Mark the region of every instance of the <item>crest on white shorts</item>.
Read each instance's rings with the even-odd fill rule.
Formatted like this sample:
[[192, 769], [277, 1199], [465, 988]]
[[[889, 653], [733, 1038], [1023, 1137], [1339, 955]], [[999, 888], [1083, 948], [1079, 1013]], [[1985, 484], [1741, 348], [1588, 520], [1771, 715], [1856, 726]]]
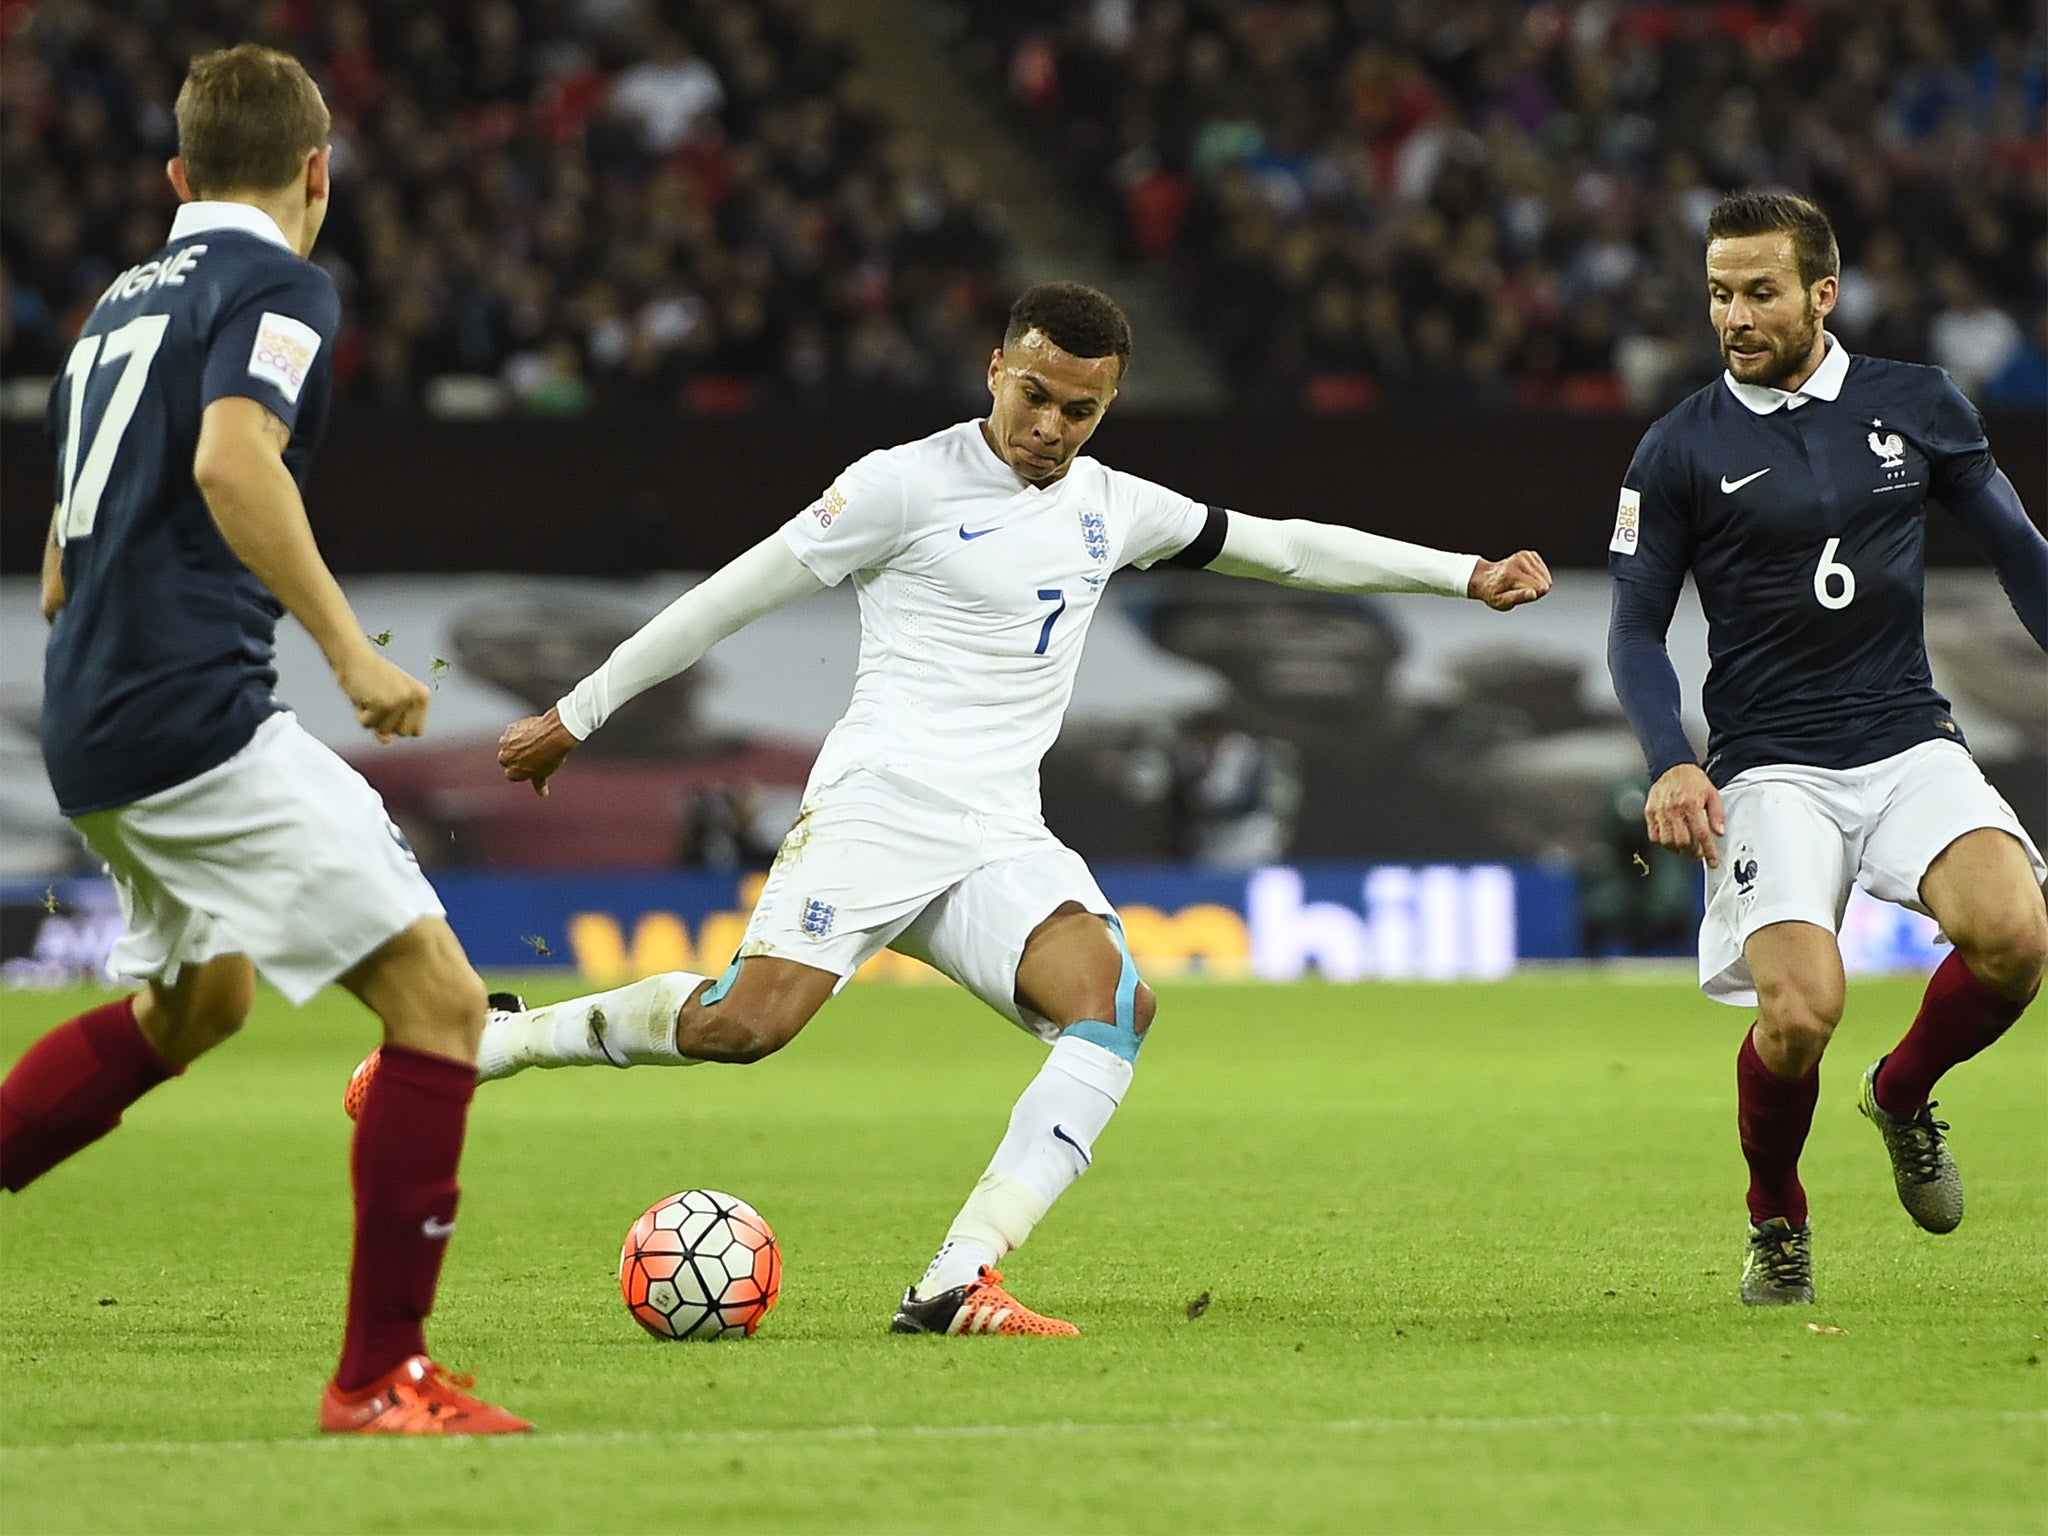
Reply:
[[1729, 869], [1737, 885], [1737, 899], [1745, 909], [1753, 903], [1757, 894], [1756, 882], [1759, 871], [1759, 862], [1751, 852], [1747, 843], [1736, 845]]
[[800, 925], [805, 934], [815, 939], [822, 939], [831, 933], [836, 917], [836, 907], [814, 898], [806, 901], [803, 908]]

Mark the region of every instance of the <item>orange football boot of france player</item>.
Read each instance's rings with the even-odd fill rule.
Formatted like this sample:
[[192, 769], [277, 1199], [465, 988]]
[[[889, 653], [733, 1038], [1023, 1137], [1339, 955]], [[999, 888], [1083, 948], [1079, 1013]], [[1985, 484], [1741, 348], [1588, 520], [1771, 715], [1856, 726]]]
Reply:
[[343, 1106], [346, 1115], [352, 1121], [358, 1120], [370, 1085], [376, 1074], [381, 1059], [381, 1047], [374, 1050], [356, 1066], [345, 1088]]
[[1015, 1299], [1004, 1288], [1001, 1272], [983, 1265], [975, 1281], [922, 1300], [916, 1297], [914, 1288], [907, 1291], [890, 1328], [895, 1333], [931, 1333], [957, 1336], [972, 1334], [1057, 1337], [1078, 1336], [1080, 1329], [1070, 1322], [1041, 1315]]
[[[343, 1108], [350, 1121], [358, 1120], [367, 1091], [376, 1074], [381, 1056], [381, 1048], [372, 1051], [353, 1071], [344, 1092]], [[487, 1011], [491, 1014], [524, 1012], [526, 1008], [522, 997], [511, 993], [490, 993], [487, 999]]]
[[532, 1427], [528, 1422], [467, 1394], [475, 1378], [452, 1373], [424, 1355], [415, 1355], [375, 1381], [356, 1391], [343, 1392], [329, 1382], [319, 1412], [319, 1430], [330, 1433], [437, 1435], [478, 1435], [526, 1432]]

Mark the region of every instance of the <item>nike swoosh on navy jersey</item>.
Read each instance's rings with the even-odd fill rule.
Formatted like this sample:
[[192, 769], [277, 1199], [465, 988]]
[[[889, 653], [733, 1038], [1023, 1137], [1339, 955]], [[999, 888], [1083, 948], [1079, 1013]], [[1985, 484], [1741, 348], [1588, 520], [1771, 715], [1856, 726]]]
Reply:
[[1732, 481], [1724, 475], [1720, 481], [1720, 488], [1723, 493], [1731, 493], [1770, 472], [1769, 466], [1740, 479]]
[[983, 537], [999, 530], [1000, 525], [980, 530], [970, 531], [964, 523], [959, 528], [959, 537], [964, 541], [969, 541]]

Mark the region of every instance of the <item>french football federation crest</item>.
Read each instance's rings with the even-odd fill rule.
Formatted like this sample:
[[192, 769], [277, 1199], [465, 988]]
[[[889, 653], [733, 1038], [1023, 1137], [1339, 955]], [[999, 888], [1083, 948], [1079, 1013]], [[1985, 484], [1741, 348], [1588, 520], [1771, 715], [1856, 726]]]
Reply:
[[1731, 851], [1728, 868], [1736, 887], [1735, 894], [1738, 905], [1746, 912], [1753, 906], [1758, 894], [1756, 882], [1761, 865], [1745, 840], [1736, 844]]
[[1882, 437], [1874, 430], [1867, 434], [1867, 443], [1871, 451], [1880, 458], [1883, 468], [1888, 470], [1900, 468], [1905, 463], [1905, 445], [1902, 436], [1895, 431]]

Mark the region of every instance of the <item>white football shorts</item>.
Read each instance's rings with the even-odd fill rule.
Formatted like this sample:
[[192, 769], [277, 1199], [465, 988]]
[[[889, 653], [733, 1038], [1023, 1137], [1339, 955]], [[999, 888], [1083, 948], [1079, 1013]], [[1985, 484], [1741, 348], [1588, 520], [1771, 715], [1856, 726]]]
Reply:
[[1113, 910], [1081, 858], [1035, 819], [1000, 813], [983, 813], [893, 777], [857, 770], [812, 794], [785, 841], [765, 882], [738, 954], [776, 956], [848, 977], [877, 952], [889, 947], [931, 965], [1012, 1022], [1047, 1041], [1058, 1037], [1057, 1027], [1015, 1001], [1015, 975], [1027, 938], [1040, 923], [1067, 901], [1108, 917]]
[[247, 954], [260, 974], [295, 1005], [302, 1004], [416, 921], [446, 914], [374, 788], [287, 712], [266, 719], [243, 749], [208, 772], [127, 806], [78, 817], [74, 824], [115, 881], [126, 928], [107, 964], [111, 975], [174, 984], [181, 968], [229, 954]]
[[1930, 741], [1866, 766], [1840, 770], [1798, 765], [1771, 765], [1741, 772], [1721, 791], [1726, 821], [1719, 868], [1706, 870], [1706, 910], [1700, 933], [1700, 985], [1707, 997], [1735, 1006], [1754, 1006], [1757, 998], [1743, 949], [1752, 933], [1777, 922], [1804, 921], [1837, 933], [1854, 883], [1876, 898], [1920, 911], [1919, 886], [1929, 867], [1948, 846], [1968, 832], [1989, 827], [2010, 833], [2026, 848], [2037, 880], [2048, 878], [2048, 868], [2011, 808], [1985, 778], [1968, 751], [1955, 741]]

